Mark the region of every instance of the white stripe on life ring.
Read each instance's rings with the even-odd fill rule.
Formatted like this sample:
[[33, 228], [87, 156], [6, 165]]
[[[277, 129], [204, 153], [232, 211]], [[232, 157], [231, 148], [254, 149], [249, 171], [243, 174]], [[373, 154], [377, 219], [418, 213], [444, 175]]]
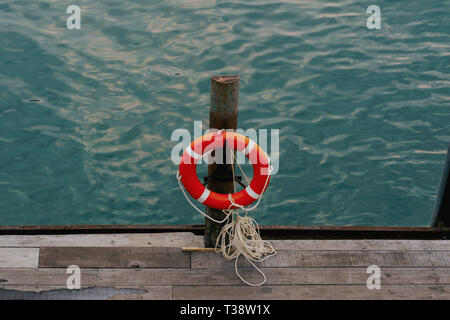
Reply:
[[248, 195], [255, 199], [258, 199], [260, 196], [260, 194], [258, 194], [252, 190], [250, 186], [247, 186], [245, 189]]
[[209, 196], [210, 194], [210, 190], [206, 188], [205, 189], [201, 196], [197, 199], [200, 203], [204, 203]]
[[193, 150], [192, 149], [190, 145], [186, 148], [187, 153], [193, 158], [197, 160], [202, 158], [202, 155], [201, 155], [197, 153]]
[[249, 140], [249, 142], [247, 146], [243, 151], [244, 154], [246, 155], [250, 153], [256, 144], [251, 140]]

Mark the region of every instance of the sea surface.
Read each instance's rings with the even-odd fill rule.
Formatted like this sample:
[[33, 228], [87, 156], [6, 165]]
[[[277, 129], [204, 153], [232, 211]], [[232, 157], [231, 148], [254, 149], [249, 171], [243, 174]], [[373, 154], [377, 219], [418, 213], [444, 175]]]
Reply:
[[[210, 76], [226, 74], [240, 75], [239, 129], [279, 129], [279, 156], [279, 168], [259, 206], [251, 215], [262, 225], [332, 225], [429, 226], [450, 134], [450, 0], [412, 1], [342, 1], [300, 0], [296, 1], [142, 0], [0, 0], [0, 225], [111, 224], [193, 224], [205, 221], [187, 202], [179, 189], [176, 177], [177, 167], [171, 160], [172, 149], [179, 141], [171, 141], [172, 131], [181, 128], [193, 131], [195, 121], [202, 121], [205, 130], [209, 125]], [[377, 4], [381, 11], [381, 29], [367, 29], [367, 6]], [[81, 30], [67, 29], [68, 5], [78, 5], [81, 9]]]

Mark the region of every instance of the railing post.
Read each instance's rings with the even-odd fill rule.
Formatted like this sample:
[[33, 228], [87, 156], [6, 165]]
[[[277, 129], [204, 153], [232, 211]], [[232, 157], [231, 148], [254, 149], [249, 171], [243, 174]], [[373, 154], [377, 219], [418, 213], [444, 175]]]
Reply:
[[450, 145], [449, 145], [441, 179], [437, 196], [434, 208], [432, 223], [432, 227], [450, 227]]
[[[238, 113], [239, 76], [216, 76], [211, 78], [210, 115], [210, 120], [209, 127], [216, 129], [237, 129]], [[224, 161], [222, 165], [213, 163], [208, 166], [208, 189], [217, 192], [225, 194], [234, 192], [234, 185], [232, 179], [223, 179], [225, 177], [232, 177], [232, 173], [233, 167], [226, 161], [226, 157], [228, 153], [223, 149], [222, 153]], [[215, 247], [217, 238], [224, 224], [218, 224], [206, 218], [205, 219], [205, 234], [204, 239], [205, 247]], [[205, 213], [217, 220], [223, 220], [225, 216], [222, 210], [214, 209], [207, 207]], [[223, 177], [220, 179], [215, 179], [215, 177]], [[216, 156], [221, 156], [219, 151]]]

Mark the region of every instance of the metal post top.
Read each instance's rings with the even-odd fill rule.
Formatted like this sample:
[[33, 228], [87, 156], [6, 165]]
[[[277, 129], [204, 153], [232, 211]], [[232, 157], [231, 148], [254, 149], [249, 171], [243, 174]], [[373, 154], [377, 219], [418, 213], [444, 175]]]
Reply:
[[215, 76], [211, 77], [211, 81], [214, 82], [222, 84], [228, 84], [238, 82], [240, 78], [239, 75], [230, 75], [226, 76]]
[[228, 121], [230, 117], [237, 117], [238, 107], [239, 75], [226, 75], [224, 76], [217, 76], [211, 77], [211, 87], [210, 110], [210, 126], [218, 129], [233, 128], [237, 125], [237, 119], [231, 120], [230, 124], [223, 121]]

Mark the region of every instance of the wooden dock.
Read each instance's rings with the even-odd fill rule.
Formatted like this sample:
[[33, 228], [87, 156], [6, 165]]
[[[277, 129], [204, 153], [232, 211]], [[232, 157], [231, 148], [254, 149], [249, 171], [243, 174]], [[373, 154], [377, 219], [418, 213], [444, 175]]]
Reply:
[[[225, 261], [221, 255], [210, 252], [194, 252], [183, 250], [182, 247], [203, 247], [203, 237], [189, 232], [170, 232], [166, 233], [70, 234], [36, 235], [0, 235], [0, 299], [231, 299], [437, 299], [450, 299], [450, 240], [357, 240], [271, 240], [279, 254], [259, 264], [267, 277], [267, 283], [260, 287], [246, 286], [235, 274], [234, 263]], [[77, 264], [81, 269], [81, 289], [68, 289], [66, 267]], [[377, 265], [381, 271], [381, 289], [368, 289], [367, 280], [369, 275], [366, 268], [371, 265]], [[254, 282], [260, 282], [260, 275], [243, 259], [239, 262], [241, 275]]]

